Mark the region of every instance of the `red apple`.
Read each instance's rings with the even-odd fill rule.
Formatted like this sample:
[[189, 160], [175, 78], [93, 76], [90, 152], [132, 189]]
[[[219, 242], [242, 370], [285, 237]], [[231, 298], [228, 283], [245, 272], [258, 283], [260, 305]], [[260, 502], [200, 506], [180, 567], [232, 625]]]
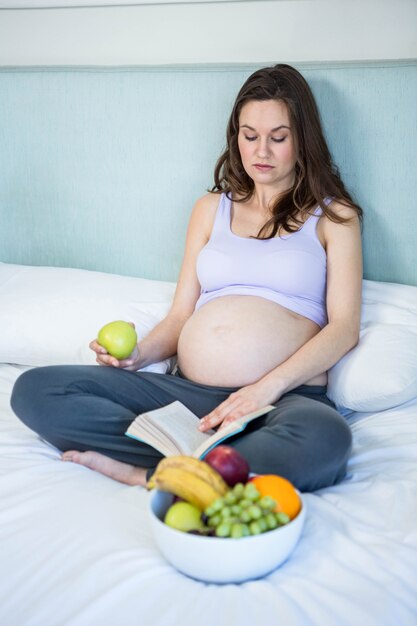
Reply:
[[208, 452], [204, 459], [205, 463], [206, 462], [218, 472], [229, 486], [233, 486], [239, 482], [244, 484], [247, 482], [250, 470], [249, 465], [245, 458], [236, 450], [232, 447], [224, 445], [219, 445]]

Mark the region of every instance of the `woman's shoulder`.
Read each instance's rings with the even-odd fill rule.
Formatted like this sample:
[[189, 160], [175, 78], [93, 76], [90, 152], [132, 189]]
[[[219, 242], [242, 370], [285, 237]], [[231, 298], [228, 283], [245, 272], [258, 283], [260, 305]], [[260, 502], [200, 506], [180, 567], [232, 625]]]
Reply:
[[342, 200], [334, 198], [326, 203], [329, 212], [322, 212], [317, 227], [317, 234], [324, 248], [326, 249], [330, 241], [348, 236], [349, 237], [351, 232], [355, 232], [355, 236], [359, 236], [360, 230], [358, 211], [354, 206]]
[[220, 194], [209, 192], [195, 201], [190, 218], [190, 225], [192, 229], [200, 232], [204, 232], [208, 241], [213, 227], [218, 206], [221, 198]]
[[194, 207], [201, 211], [211, 211], [216, 210], [219, 204], [222, 195], [218, 193], [208, 192], [196, 200]]
[[358, 217], [358, 212], [356, 208], [351, 204], [343, 200], [335, 198], [331, 198], [326, 204], [333, 214], [344, 220], [351, 220]]
[[197, 199], [195, 203], [193, 208], [192, 215], [197, 217], [198, 219], [209, 223], [214, 221], [215, 216], [221, 197], [219, 193], [212, 193], [210, 192]]

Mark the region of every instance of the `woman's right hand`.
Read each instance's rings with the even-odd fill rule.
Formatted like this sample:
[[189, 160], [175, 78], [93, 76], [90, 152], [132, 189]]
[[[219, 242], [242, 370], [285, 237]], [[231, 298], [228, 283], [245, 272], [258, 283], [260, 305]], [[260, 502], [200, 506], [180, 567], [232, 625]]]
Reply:
[[98, 343], [97, 339], [95, 339], [88, 344], [90, 348], [96, 355], [96, 361], [99, 365], [124, 369], [131, 371], [137, 371], [140, 366], [139, 350], [137, 344], [130, 356], [126, 359], [120, 360], [109, 354], [105, 348]]

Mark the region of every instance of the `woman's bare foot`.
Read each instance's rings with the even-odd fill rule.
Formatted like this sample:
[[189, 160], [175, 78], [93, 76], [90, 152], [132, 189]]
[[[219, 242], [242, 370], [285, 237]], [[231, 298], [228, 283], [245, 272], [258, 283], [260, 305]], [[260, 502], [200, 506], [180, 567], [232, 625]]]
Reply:
[[135, 485], [146, 486], [146, 469], [118, 461], [110, 458], [100, 453], [92, 451], [82, 452], [72, 450], [64, 452], [61, 458], [64, 461], [70, 461], [82, 465], [120, 482], [130, 485]]

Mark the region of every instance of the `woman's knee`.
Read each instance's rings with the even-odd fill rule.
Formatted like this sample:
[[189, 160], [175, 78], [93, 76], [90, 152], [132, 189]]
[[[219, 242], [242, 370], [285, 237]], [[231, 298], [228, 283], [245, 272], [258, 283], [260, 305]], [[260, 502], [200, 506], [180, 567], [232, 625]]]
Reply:
[[352, 437], [351, 430], [345, 419], [331, 406], [325, 403], [295, 396], [285, 407], [277, 408], [276, 413], [271, 412], [271, 420], [268, 426], [269, 431], [282, 434], [284, 430], [290, 438], [294, 438], [301, 445], [342, 458], [349, 454], [352, 444]]
[[307, 414], [300, 414], [289, 419], [290, 423], [289, 428], [297, 432], [297, 426], [293, 426], [298, 423], [298, 432], [299, 458], [302, 464], [304, 460], [306, 470], [302, 490], [312, 491], [338, 483], [345, 477], [347, 464], [352, 448], [352, 435], [351, 430], [345, 419], [333, 408], [323, 403], [316, 403], [314, 410]]
[[40, 367], [28, 370], [20, 375], [16, 381], [13, 388], [10, 403], [13, 410], [18, 417], [26, 424], [30, 427], [33, 420], [39, 412], [38, 407], [42, 400], [46, 387], [46, 382], [50, 374], [50, 367]]
[[322, 442], [323, 451], [326, 455], [336, 466], [339, 465], [343, 473], [352, 448], [352, 433], [350, 428], [345, 419], [334, 409], [328, 407], [328, 411], [323, 411], [320, 418], [319, 436]]
[[351, 428], [350, 427], [344, 418], [341, 416], [339, 417], [338, 426], [339, 431], [338, 435], [338, 439], [340, 446], [342, 454], [344, 453], [347, 458], [351, 454], [353, 440]]
[[11, 406], [15, 413], [19, 416], [26, 413], [28, 409], [32, 406], [34, 401], [41, 391], [43, 387], [42, 382], [42, 371], [46, 368], [33, 368], [22, 373], [17, 379], [14, 385], [11, 396]]
[[22, 373], [16, 381], [12, 391], [11, 400], [11, 407], [20, 420], [30, 428], [40, 434], [48, 432], [51, 427], [59, 422], [60, 415], [65, 412], [57, 409], [56, 399], [64, 395], [65, 384], [74, 376], [74, 366], [57, 365], [53, 366], [37, 367]]
[[254, 425], [232, 443], [249, 460], [252, 471], [259, 473], [273, 473], [282, 475], [289, 479], [302, 491], [312, 491], [339, 482], [345, 475], [352, 444], [352, 437], [350, 429], [343, 417], [333, 408], [321, 402], [296, 401], [296, 398], [290, 398], [274, 411], [270, 412], [261, 428]]

